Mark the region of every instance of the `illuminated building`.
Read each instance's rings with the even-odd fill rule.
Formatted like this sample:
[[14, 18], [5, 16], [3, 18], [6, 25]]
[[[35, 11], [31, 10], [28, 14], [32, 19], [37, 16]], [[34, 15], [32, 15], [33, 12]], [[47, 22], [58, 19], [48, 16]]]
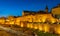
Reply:
[[[54, 8], [53, 8], [51, 12], [48, 12], [48, 8], [47, 5], [45, 11], [36, 11], [38, 12], [32, 11], [24, 11], [22, 12], [22, 16], [18, 17], [10, 16], [6, 19], [4, 19], [0, 18], [0, 23], [3, 24], [4, 24], [17, 25], [21, 27], [31, 28], [35, 29], [39, 29], [41, 31], [48, 32], [52, 31], [49, 29], [53, 28], [53, 31], [56, 31], [54, 32], [60, 34], [60, 28], [59, 30], [60, 26], [58, 27], [59, 24], [56, 23], [60, 21], [60, 20], [59, 20], [56, 18], [51, 15], [53, 14], [54, 15], [58, 14], [56, 15], [60, 14], [60, 13], [59, 10], [60, 12], [60, 7]], [[58, 24], [56, 26], [52, 24]], [[58, 12], [59, 12], [59, 13], [55, 13]], [[51, 27], [52, 26], [54, 27]]]
[[52, 7], [52, 12], [51, 12], [53, 15], [54, 16], [57, 18], [60, 18], [60, 3], [59, 5], [53, 8]]

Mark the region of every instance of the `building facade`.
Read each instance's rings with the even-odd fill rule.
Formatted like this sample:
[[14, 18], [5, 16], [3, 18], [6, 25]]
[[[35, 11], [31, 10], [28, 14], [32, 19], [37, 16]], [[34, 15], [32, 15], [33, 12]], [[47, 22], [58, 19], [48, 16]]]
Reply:
[[[4, 18], [0, 18], [0, 24], [4, 24], [13, 25], [17, 25], [21, 27], [31, 28], [35, 29], [39, 29], [40, 31], [49, 32], [51, 31], [51, 28], [53, 28], [52, 31], [56, 31], [54, 32], [60, 34], [60, 28], [59, 30], [60, 26], [59, 27], [60, 24], [58, 24], [56, 23], [60, 21], [59, 20], [53, 16], [52, 15], [52, 14], [55, 15], [57, 14], [58, 16], [60, 13], [59, 10], [60, 12], [60, 8], [59, 7], [52, 9], [52, 12], [50, 13], [49, 14], [48, 9], [47, 5], [45, 11], [36, 11], [38, 12], [32, 11], [24, 11], [22, 12], [22, 16], [18, 17], [10, 16], [6, 19]], [[55, 13], [58, 12], [59, 12], [59, 13]]]
[[59, 19], [60, 17], [60, 4], [56, 6], [57, 7], [52, 8], [52, 12], [50, 12], [54, 15], [53, 16]]

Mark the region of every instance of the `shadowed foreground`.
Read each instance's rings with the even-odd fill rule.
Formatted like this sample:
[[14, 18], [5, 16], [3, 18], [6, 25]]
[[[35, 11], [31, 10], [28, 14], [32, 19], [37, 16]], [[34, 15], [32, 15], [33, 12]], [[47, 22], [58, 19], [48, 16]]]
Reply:
[[0, 30], [1, 36], [35, 36], [33, 35], [34, 33], [30, 30], [21, 28], [20, 26], [20, 28], [12, 27], [5, 27], [5, 24], [4, 26], [0, 25]]
[[49, 33], [45, 33], [42, 31], [37, 30], [28, 28], [22, 28], [16, 25], [0, 25], [0, 36], [36, 36], [34, 35], [41, 36], [59, 36], [57, 34]]

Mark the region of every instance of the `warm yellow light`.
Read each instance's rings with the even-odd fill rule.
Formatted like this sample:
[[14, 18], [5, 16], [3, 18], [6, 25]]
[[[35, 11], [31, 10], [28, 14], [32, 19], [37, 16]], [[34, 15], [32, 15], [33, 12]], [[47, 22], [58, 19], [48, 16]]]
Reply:
[[29, 24], [29, 28], [31, 28], [31, 26], [33, 25]]
[[8, 23], [13, 24], [14, 24], [14, 21], [11, 21]]
[[58, 27], [56, 31], [58, 35], [59, 33], [60, 35], [60, 27], [59, 28]]
[[55, 27], [54, 28], [56, 34], [60, 34], [60, 25], [59, 24]]
[[37, 24], [34, 24], [34, 29], [38, 29]]
[[33, 28], [33, 24], [31, 24], [31, 28]]
[[27, 24], [27, 28], [29, 28], [29, 24]]
[[39, 24], [39, 30], [42, 31], [43, 31], [43, 27], [42, 24]]
[[49, 24], [44, 24], [43, 29], [44, 32], [49, 32], [50, 28]]
[[24, 27], [23, 24], [24, 23], [21, 23], [21, 27]]

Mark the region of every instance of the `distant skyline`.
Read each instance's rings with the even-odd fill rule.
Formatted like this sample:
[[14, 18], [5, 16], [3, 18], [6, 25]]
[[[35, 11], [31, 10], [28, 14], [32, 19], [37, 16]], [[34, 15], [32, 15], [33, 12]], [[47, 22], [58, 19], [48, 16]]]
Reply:
[[46, 5], [47, 5], [49, 9], [50, 12], [51, 8], [52, 8], [58, 5], [59, 3], [60, 5], [60, 0], [0, 0], [0, 18], [1, 16], [5, 16], [5, 17], [10, 15], [15, 16], [19, 16], [17, 15], [22, 16], [22, 11], [26, 10], [29, 11], [36, 11], [43, 10], [44, 12]]

